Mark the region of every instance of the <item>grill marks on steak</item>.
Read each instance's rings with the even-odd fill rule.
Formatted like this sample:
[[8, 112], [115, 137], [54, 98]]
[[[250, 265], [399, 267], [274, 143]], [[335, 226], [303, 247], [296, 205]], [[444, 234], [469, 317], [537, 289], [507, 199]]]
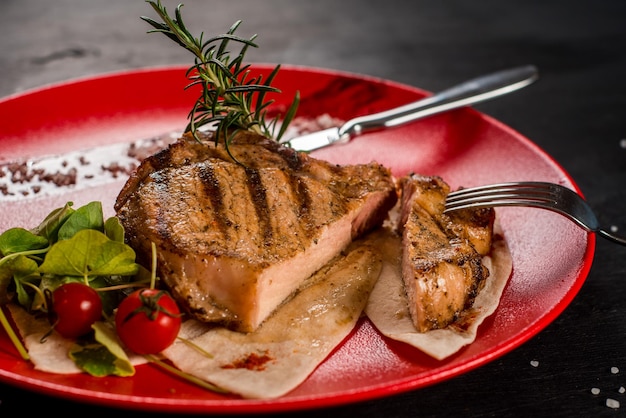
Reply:
[[228, 146], [236, 164], [221, 143], [216, 146], [210, 136], [201, 144], [188, 136], [144, 161], [122, 189], [114, 206], [125, 229], [127, 242], [136, 250], [139, 261], [150, 263], [152, 241], [157, 245], [159, 276], [194, 317], [207, 322], [219, 322], [241, 331], [252, 331], [306, 279], [337, 255], [354, 239], [382, 222], [397, 198], [394, 182], [389, 170], [376, 163], [360, 165], [336, 166], [249, 133], [239, 133]]
[[495, 213], [492, 208], [456, 211], [444, 215], [445, 200], [450, 188], [441, 178], [411, 175], [401, 180], [402, 194], [400, 220], [398, 225], [402, 236], [402, 275], [409, 302], [409, 310], [415, 327], [421, 332], [444, 328], [455, 321], [460, 313], [471, 306], [489, 273], [482, 263], [482, 257], [490, 252]]

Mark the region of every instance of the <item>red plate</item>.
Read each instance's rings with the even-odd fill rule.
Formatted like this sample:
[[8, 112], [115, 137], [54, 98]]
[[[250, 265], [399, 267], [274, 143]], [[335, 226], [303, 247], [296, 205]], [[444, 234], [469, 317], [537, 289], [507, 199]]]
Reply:
[[[354, 331], [303, 384], [284, 397], [274, 400], [247, 400], [208, 392], [176, 379], [149, 365], [140, 366], [133, 378], [96, 378], [85, 375], [53, 375], [34, 370], [29, 363], [22, 361], [4, 334], [0, 332], [0, 379], [4, 382], [50, 395], [97, 404], [156, 411], [187, 412], [239, 412], [258, 413], [315, 408], [373, 399], [419, 388], [457, 376], [509, 352], [542, 330], [564, 310], [582, 286], [592, 263], [596, 239], [566, 219], [551, 212], [527, 208], [501, 208], [497, 212], [513, 255], [514, 270], [497, 311], [481, 327], [476, 341], [445, 361], [436, 361], [409, 346], [382, 337], [366, 319], [360, 322]], [[112, 74], [60, 84], [9, 97], [0, 102], [0, 112], [8, 121], [0, 132], [0, 146], [3, 160], [40, 156], [116, 142], [132, 141], [182, 129], [196, 93], [183, 90], [187, 83], [183, 66]], [[579, 191], [567, 173], [547, 154], [522, 135], [474, 109], [464, 108], [404, 126], [359, 137], [348, 145], [321, 149], [313, 155], [339, 163], [364, 163], [375, 160], [390, 167], [397, 176], [412, 172], [441, 176], [453, 187], [519, 180], [539, 180], [560, 183]], [[315, 116], [325, 113], [344, 119], [384, 110], [427, 96], [426, 91], [380, 79], [316, 69], [283, 66], [274, 84], [284, 92], [275, 96], [277, 109], [289, 102], [297, 89], [303, 96], [298, 116]], [[55, 196], [12, 200], [0, 197], [0, 232], [12, 226], [33, 227], [51, 210], [71, 200], [77, 205], [100, 199], [109, 215], [122, 180], [101, 187], [66, 192]], [[267, 73], [271, 66], [255, 65], [253, 70]]]

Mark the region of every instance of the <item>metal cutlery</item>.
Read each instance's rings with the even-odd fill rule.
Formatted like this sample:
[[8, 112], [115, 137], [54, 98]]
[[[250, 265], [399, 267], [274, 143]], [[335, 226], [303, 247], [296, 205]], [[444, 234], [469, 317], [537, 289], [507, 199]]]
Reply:
[[626, 238], [620, 237], [602, 228], [597, 218], [588, 203], [576, 192], [562, 185], [546, 182], [509, 182], [461, 189], [450, 193], [447, 198], [444, 212], [468, 208], [492, 207], [501, 206], [525, 206], [546, 209], [565, 216], [587, 231], [596, 233], [604, 238], [622, 245], [626, 245]]
[[334, 144], [347, 142], [354, 137], [375, 130], [401, 125], [443, 112], [481, 102], [518, 90], [532, 83], [538, 79], [538, 69], [532, 65], [526, 65], [493, 73], [469, 80], [428, 97], [393, 109], [349, 120], [339, 127], [330, 128], [283, 141], [293, 148], [300, 151], [311, 151]]

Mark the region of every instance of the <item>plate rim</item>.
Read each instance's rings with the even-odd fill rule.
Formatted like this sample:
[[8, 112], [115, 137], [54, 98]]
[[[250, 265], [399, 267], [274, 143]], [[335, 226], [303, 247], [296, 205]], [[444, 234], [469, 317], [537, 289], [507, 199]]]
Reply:
[[[75, 401], [110, 406], [111, 400], [117, 403], [116, 407], [131, 409], [185, 413], [189, 412], [242, 413], [263, 413], [315, 409], [377, 399], [418, 389], [459, 376], [488, 363], [520, 346], [543, 330], [559, 316], [570, 304], [582, 287], [592, 266], [597, 238], [592, 234], [588, 234], [586, 246], [577, 278], [559, 303], [522, 333], [495, 347], [488, 356], [478, 356], [447, 372], [444, 378], [423, 382], [409, 376], [392, 383], [383, 383], [348, 392], [306, 395], [265, 400], [235, 399], [216, 400], [212, 399], [202, 400], [193, 399], [168, 402], [163, 398], [142, 397], [140, 401], [133, 395], [106, 394], [70, 387], [69, 392], [67, 386], [30, 377], [0, 369], [0, 381], [21, 388]], [[189, 66], [179, 65], [163, 65], [106, 72], [50, 83], [11, 94], [0, 98], [0, 109], [5, 103], [43, 92], [83, 83], [89, 84], [101, 79], [122, 78], [141, 73], [184, 71]], [[297, 71], [355, 78], [365, 82], [383, 83], [389, 86], [425, 95], [431, 94], [427, 90], [395, 81], [353, 72], [312, 66], [281, 64], [281, 70]], [[466, 108], [499, 130], [506, 132], [532, 149], [535, 154], [550, 162], [577, 192], [581, 193], [579, 186], [560, 164], [537, 144], [508, 125], [473, 108]], [[259, 62], [251, 64], [251, 68], [272, 69], [276, 64]]]

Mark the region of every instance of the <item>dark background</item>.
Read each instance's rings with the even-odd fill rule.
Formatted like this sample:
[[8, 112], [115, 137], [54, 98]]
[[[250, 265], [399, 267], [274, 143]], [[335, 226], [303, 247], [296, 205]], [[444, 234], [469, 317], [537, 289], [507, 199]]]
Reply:
[[[186, 22], [194, 34], [203, 30], [209, 35], [225, 32], [236, 19], [244, 20], [238, 32], [241, 36], [257, 33], [260, 49], [249, 51], [249, 61], [305, 65], [342, 70], [385, 78], [435, 91], [471, 77], [512, 66], [534, 64], [540, 69], [541, 81], [514, 94], [475, 106], [531, 139], [550, 154], [571, 175], [600, 217], [626, 234], [626, 6], [625, 0], [526, 1], [328, 0], [262, 0], [230, 1], [186, 0], [183, 9]], [[558, 319], [522, 347], [472, 372], [431, 387], [383, 399], [328, 409], [295, 412], [300, 418], [325, 415], [373, 417], [436, 416], [569, 416], [602, 417], [626, 416], [626, 395], [618, 391], [626, 385], [626, 248], [598, 239], [593, 267], [579, 295]], [[143, 0], [0, 0], [0, 98], [50, 83], [112, 71], [190, 62], [190, 54], [155, 35], [146, 35], [147, 25], [138, 18], [142, 15], [156, 16]], [[0, 415], [70, 411], [74, 414], [94, 414], [95, 406], [46, 397], [0, 384]], [[159, 416], [145, 413], [97, 407], [101, 413], [127, 417]], [[619, 400], [622, 408], [614, 410], [604, 405], [607, 398]], [[163, 1], [172, 13], [179, 2]], [[3, 124], [10, 123], [8, 115], [0, 115]], [[602, 389], [598, 396], [591, 393], [593, 387]]]

